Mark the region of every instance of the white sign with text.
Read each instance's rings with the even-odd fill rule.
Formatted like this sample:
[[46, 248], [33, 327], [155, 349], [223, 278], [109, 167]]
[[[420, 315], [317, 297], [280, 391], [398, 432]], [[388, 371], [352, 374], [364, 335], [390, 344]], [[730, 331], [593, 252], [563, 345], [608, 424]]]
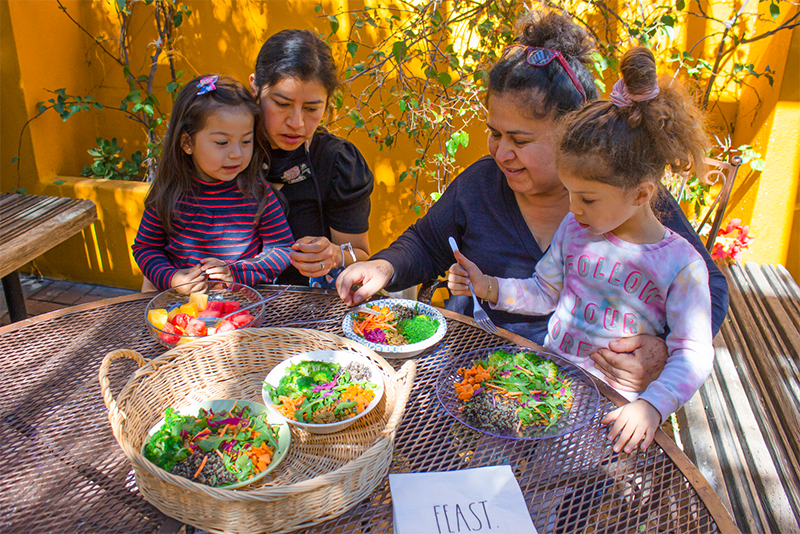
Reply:
[[461, 534], [468, 533], [491, 534], [537, 534], [520, 488], [509, 465], [442, 472], [399, 474], [390, 474], [389, 479], [394, 515], [394, 534]]

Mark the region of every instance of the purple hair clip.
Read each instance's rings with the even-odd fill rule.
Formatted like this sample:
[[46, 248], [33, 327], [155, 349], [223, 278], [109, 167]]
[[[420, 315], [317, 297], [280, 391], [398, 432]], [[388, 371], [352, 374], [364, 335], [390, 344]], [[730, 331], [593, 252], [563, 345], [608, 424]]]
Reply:
[[198, 85], [199, 89], [196, 95], [202, 95], [216, 89], [215, 82], [218, 81], [219, 77], [218, 75], [212, 75], [201, 79]]

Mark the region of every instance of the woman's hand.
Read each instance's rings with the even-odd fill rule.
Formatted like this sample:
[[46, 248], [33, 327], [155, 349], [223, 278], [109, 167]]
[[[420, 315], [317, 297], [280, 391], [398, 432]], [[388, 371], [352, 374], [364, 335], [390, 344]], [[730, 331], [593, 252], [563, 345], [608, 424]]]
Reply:
[[216, 258], [205, 258], [201, 260], [201, 266], [208, 279], [229, 282], [234, 282], [234, 280], [228, 263]]
[[339, 246], [322, 236], [307, 236], [299, 239], [292, 245], [291, 262], [303, 276], [312, 277], [319, 277], [323, 276], [333, 269], [341, 265], [343, 260], [343, 253]]
[[170, 283], [170, 287], [172, 288], [186, 284], [194, 283], [197, 285], [181, 288], [180, 292], [187, 294], [201, 289], [206, 279], [205, 273], [203, 271], [202, 266], [200, 264], [177, 271], [172, 277]]
[[[378, 259], [369, 261], [358, 262], [347, 267], [336, 279], [336, 289], [341, 299], [349, 306], [360, 304], [385, 287], [391, 280], [394, 274], [394, 267], [386, 260]], [[353, 286], [358, 284], [362, 286], [353, 292]]]
[[661, 415], [655, 407], [645, 400], [639, 399], [608, 413], [601, 421], [602, 425], [614, 422], [607, 437], [609, 441], [617, 440], [612, 449], [618, 453], [624, 448], [625, 453], [630, 454], [641, 441], [640, 449], [644, 451], [652, 442], [661, 422]]
[[608, 349], [601, 348], [597, 352], [590, 355], [596, 366], [603, 374], [608, 384], [616, 388], [627, 391], [640, 391], [645, 389], [650, 383], [658, 378], [666, 363], [668, 355], [666, 342], [660, 338], [650, 335], [639, 335], [611, 342]]
[[[484, 274], [474, 263], [469, 260], [459, 251], [454, 251], [455, 257], [458, 263], [451, 265], [448, 276], [448, 288], [452, 295], [465, 296], [471, 296], [469, 285], [471, 281], [474, 290], [477, 297], [487, 300], [490, 300], [494, 303], [497, 301], [496, 291], [492, 291], [493, 295], [489, 294], [489, 289], [492, 285], [496, 288], [496, 283], [491, 285], [491, 278]], [[490, 299], [494, 295], [494, 300]]]

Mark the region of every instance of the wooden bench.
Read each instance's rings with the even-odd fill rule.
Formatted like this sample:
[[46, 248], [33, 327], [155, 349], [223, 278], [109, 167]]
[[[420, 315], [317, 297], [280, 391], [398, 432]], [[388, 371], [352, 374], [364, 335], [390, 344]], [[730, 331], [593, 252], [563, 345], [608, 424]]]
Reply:
[[24, 300], [18, 274], [19, 268], [87, 227], [97, 220], [97, 212], [95, 204], [91, 200], [14, 194], [1, 194], [0, 199], [0, 275], [12, 323], [27, 318]]
[[685, 451], [715, 489], [743, 532], [799, 533], [800, 526], [800, 288], [786, 269], [781, 266], [746, 264], [720, 265], [729, 282], [730, 306], [727, 318], [715, 340], [716, 358], [712, 374], [697, 394], [678, 412], [679, 434]]

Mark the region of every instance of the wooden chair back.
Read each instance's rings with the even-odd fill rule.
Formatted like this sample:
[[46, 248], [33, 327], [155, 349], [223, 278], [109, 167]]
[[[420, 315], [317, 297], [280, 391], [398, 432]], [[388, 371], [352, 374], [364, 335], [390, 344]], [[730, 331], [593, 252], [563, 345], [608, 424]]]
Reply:
[[[721, 185], [720, 189], [713, 202], [700, 222], [693, 227], [699, 233], [702, 228], [711, 221], [711, 228], [706, 243], [706, 247], [710, 254], [713, 249], [717, 235], [722, 223], [739, 167], [742, 162], [740, 157], [734, 156], [730, 163], [712, 158], [706, 158], [705, 161], [709, 169], [701, 181], [708, 185]], [[685, 174], [682, 179], [680, 188], [676, 197], [680, 199], [686, 186], [689, 175]]]

